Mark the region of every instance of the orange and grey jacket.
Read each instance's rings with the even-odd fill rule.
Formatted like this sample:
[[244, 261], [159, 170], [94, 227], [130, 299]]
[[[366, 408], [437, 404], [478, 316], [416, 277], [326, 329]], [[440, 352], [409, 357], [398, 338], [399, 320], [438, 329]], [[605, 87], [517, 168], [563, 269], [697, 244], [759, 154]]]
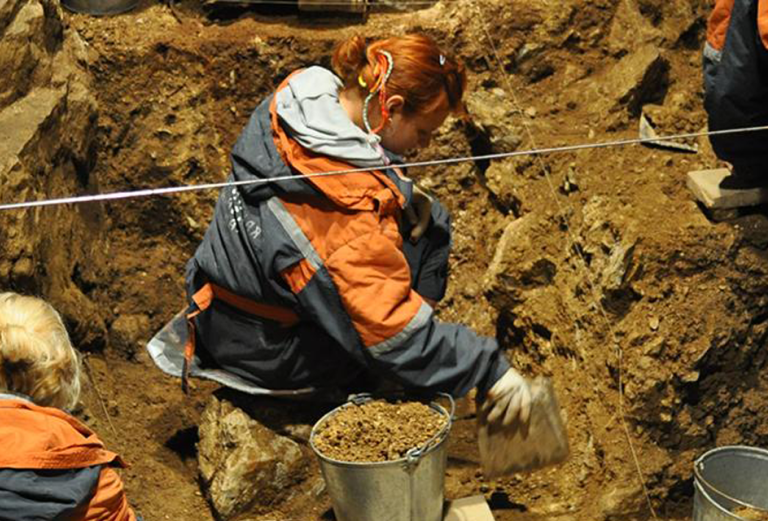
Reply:
[[221, 367], [268, 388], [330, 387], [342, 384], [364, 371], [388, 377], [408, 388], [448, 392], [460, 397], [477, 385], [483, 391], [497, 381], [509, 366], [494, 339], [478, 336], [465, 326], [438, 322], [428, 304], [413, 287], [412, 274], [404, 252], [399, 218], [411, 195], [411, 181], [391, 170], [322, 177], [304, 177], [308, 174], [382, 165], [382, 158], [365, 133], [350, 121], [337, 99], [342, 81], [326, 70], [315, 66], [290, 76], [275, 93], [255, 110], [231, 153], [234, 181], [265, 180], [294, 175], [294, 179], [228, 187], [222, 191], [206, 236], [187, 266], [187, 290], [190, 298], [209, 282], [249, 301], [291, 311], [298, 321], [271, 320], [247, 313], [217, 298], [194, 318], [197, 343]]
[[[711, 131], [768, 125], [768, 0], [717, 0], [708, 24], [707, 41], [704, 52], [705, 105]], [[733, 164], [737, 172], [765, 174], [768, 161], [768, 132], [756, 132], [716, 136], [711, 136], [712, 145], [718, 157]]]
[[121, 480], [113, 467], [123, 467], [125, 463], [115, 454], [106, 450], [95, 434], [71, 416], [57, 409], [37, 406], [26, 400], [15, 396], [0, 394], [0, 520], [27, 521], [69, 520], [74, 521], [136, 521], [136, 517], [128, 505]]

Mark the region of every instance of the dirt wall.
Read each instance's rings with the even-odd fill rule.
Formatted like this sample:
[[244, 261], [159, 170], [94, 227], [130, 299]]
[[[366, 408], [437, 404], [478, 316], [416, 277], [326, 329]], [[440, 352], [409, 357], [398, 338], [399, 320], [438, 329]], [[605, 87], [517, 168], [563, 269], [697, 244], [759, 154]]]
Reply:
[[[87, 71], [87, 55], [84, 42], [76, 32], [67, 29], [57, 1], [6, 1], [0, 10], [0, 70], [5, 71], [0, 81], [0, 190], [4, 203], [81, 194], [98, 189], [97, 179], [91, 176], [96, 153], [96, 106]], [[94, 280], [99, 279], [104, 222], [100, 208], [86, 206], [76, 207], [59, 206], [53, 209], [40, 208], [3, 212], [0, 216], [0, 287], [45, 295], [61, 310], [78, 344], [86, 350], [105, 346], [104, 317], [89, 294]]]
[[[552, 376], [567, 416], [573, 458], [557, 469], [487, 483], [478, 471], [473, 418], [458, 420], [452, 435], [446, 490], [450, 498], [485, 493], [498, 520], [649, 519], [644, 484], [656, 513], [665, 520], [689, 518], [692, 498], [691, 463], [702, 451], [723, 443], [764, 444], [768, 426], [758, 413], [764, 405], [765, 283], [767, 222], [762, 207], [721, 224], [708, 220], [684, 189], [685, 172], [717, 164], [704, 139], [699, 141], [700, 153], [690, 155], [636, 147], [611, 148], [414, 170], [411, 174], [440, 198], [453, 214], [454, 241], [450, 290], [438, 309], [442, 320], [459, 321], [500, 339], [513, 363], [527, 373]], [[427, 31], [466, 61], [469, 71], [471, 124], [451, 119], [418, 160], [636, 137], [638, 114], [647, 112], [662, 133], [697, 131], [705, 126], [699, 67], [707, 3], [700, 1], [447, 2], [409, 12], [373, 12], [367, 20], [304, 18], [289, 9], [213, 12], [192, 1], [169, 6], [143, 1], [131, 14], [107, 19], [65, 14], [41, 0], [45, 17], [36, 19], [53, 36], [31, 41], [40, 64], [82, 41], [66, 95], [54, 104], [55, 123], [36, 124], [14, 154], [21, 158], [0, 177], [7, 200], [224, 180], [228, 171], [227, 153], [255, 104], [295, 67], [325, 63], [336, 40], [358, 32], [374, 37], [410, 31]], [[107, 348], [93, 357], [82, 416], [135, 465], [125, 476], [131, 500], [149, 518], [212, 519], [197, 484], [196, 427], [213, 386], [201, 383], [187, 400], [175, 381], [158, 373], [141, 349], [142, 343], [183, 305], [183, 266], [203, 235], [217, 195], [214, 191], [117, 203], [1, 214], [0, 281], [4, 286], [48, 295], [64, 312], [82, 349]], [[328, 499], [315, 489], [317, 469], [314, 465], [303, 483], [273, 505], [262, 506], [252, 519], [321, 519]], [[0, 85], [0, 119], [55, 79], [32, 72], [24, 88]], [[0, 11], [0, 20], [18, 20], [22, 2]]]

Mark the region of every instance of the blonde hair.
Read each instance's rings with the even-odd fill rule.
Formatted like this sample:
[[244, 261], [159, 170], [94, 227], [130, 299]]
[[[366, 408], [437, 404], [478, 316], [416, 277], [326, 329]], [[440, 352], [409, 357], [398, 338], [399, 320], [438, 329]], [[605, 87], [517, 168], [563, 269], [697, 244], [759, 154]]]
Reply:
[[80, 392], [80, 360], [70, 341], [68, 334], [59, 314], [53, 307], [42, 299], [8, 292], [0, 294], [0, 391], [19, 393], [29, 396], [37, 405], [71, 409], [77, 404]]

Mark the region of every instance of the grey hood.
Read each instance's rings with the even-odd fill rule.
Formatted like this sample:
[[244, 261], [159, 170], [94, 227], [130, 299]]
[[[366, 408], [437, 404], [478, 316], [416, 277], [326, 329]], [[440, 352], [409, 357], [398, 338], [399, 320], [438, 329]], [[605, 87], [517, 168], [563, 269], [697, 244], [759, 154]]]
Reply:
[[385, 162], [375, 146], [377, 140], [375, 136], [370, 136], [352, 122], [340, 102], [339, 95], [343, 85], [340, 79], [327, 69], [315, 66], [298, 73], [289, 80], [287, 86], [276, 94], [276, 106], [278, 116], [293, 138], [305, 148], [318, 154], [339, 159], [359, 167], [370, 167], [381, 166]]

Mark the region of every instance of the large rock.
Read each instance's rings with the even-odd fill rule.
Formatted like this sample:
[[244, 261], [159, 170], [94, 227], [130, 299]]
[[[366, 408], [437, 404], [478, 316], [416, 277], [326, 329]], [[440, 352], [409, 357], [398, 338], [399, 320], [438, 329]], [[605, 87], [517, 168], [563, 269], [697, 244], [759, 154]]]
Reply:
[[641, 269], [634, 255], [638, 239], [634, 226], [630, 223], [616, 223], [606, 211], [607, 203], [603, 197], [595, 196], [589, 200], [582, 210], [583, 215], [582, 238], [581, 248], [586, 261], [588, 259], [590, 271], [594, 274], [591, 282], [600, 296], [602, 305], [609, 311], [619, 315], [625, 313], [637, 298], [631, 286], [632, 279]]
[[110, 345], [125, 357], [131, 359], [135, 358], [138, 352], [142, 351], [145, 344], [151, 337], [153, 333], [150, 328], [150, 322], [149, 317], [143, 314], [129, 314], [118, 317], [111, 325], [109, 332]]
[[[618, 5], [610, 26], [606, 47], [614, 54], [620, 55], [634, 51], [645, 44], [652, 43], [672, 46], [680, 42], [697, 44], [695, 29], [703, 26], [703, 18], [710, 8], [705, 2], [686, 0], [622, 0]], [[684, 41], [690, 35], [691, 42]]]
[[649, 20], [643, 16], [634, 0], [626, 0], [619, 3], [609, 29], [606, 45], [613, 55], [623, 55], [634, 51], [638, 46], [650, 43], [655, 39], [659, 39], [659, 30], [651, 24]]
[[512, 220], [506, 227], [497, 247], [497, 250], [486, 274], [485, 286], [490, 301], [499, 309], [513, 309], [518, 305], [535, 297], [536, 293], [546, 292], [551, 285], [556, 274], [560, 256], [556, 252], [538, 248], [535, 243], [538, 237], [547, 232], [547, 225], [537, 214], [529, 214], [521, 218]]
[[530, 213], [523, 217], [509, 220], [483, 282], [485, 295], [493, 306], [498, 309], [509, 334], [515, 338], [515, 343], [526, 352], [534, 353], [537, 359], [546, 359], [555, 351], [575, 347], [569, 344], [574, 335], [573, 323], [566, 318], [576, 305], [573, 301], [574, 286], [577, 282], [568, 266], [567, 252], [558, 233], [557, 220], [550, 215]]
[[519, 134], [523, 126], [522, 116], [515, 108], [508, 95], [503, 89], [496, 88], [491, 90], [478, 90], [468, 94], [466, 102], [471, 118], [470, 126], [475, 134], [475, 139], [484, 139], [487, 144], [487, 149], [479, 152], [490, 152], [497, 153], [515, 151], [520, 145], [522, 140]]
[[[3, 203], [76, 195], [88, 188], [94, 157], [96, 107], [89, 89], [89, 78], [83, 67], [87, 60], [84, 44], [77, 34], [64, 31], [60, 7], [56, 0], [5, 0], [0, 7], [0, 68], [4, 73], [0, 78], [0, 191]], [[82, 347], [94, 347], [103, 344], [105, 328], [101, 312], [86, 294], [96, 277], [93, 272], [104, 249], [98, 245], [102, 220], [98, 207], [51, 207], [0, 212], [0, 286], [47, 296], [64, 315], [76, 344]]]
[[214, 396], [203, 414], [199, 430], [200, 440], [198, 446], [200, 471], [205, 491], [218, 518], [223, 520], [240, 519], [247, 515], [256, 520], [256, 515], [263, 514], [284, 496], [286, 491], [304, 478], [307, 462], [298, 444], [287, 438], [278, 435], [226, 400], [221, 400]]
[[0, 44], [0, 68], [4, 73], [0, 78], [0, 106], [6, 106], [25, 94], [35, 85], [42, 85], [51, 79], [53, 72], [51, 64], [57, 52], [63, 43], [61, 19], [58, 15], [53, 4], [39, 1], [19, 2], [5, 2], [6, 8], [0, 12], [0, 26], [5, 28]]
[[643, 104], [661, 99], [667, 87], [669, 64], [655, 45], [649, 44], [622, 59], [604, 75], [600, 90], [609, 102], [613, 102], [614, 108], [626, 106], [633, 115], [637, 115]]
[[609, 487], [599, 499], [599, 507], [603, 514], [605, 521], [616, 521], [642, 518], [647, 511], [647, 505], [643, 493], [642, 486], [638, 483], [634, 483], [627, 485], [618, 485]]
[[669, 79], [669, 62], [655, 44], [647, 44], [625, 56], [596, 75], [574, 83], [567, 91], [566, 96], [578, 103], [590, 106], [592, 110], [604, 116], [609, 127], [618, 123], [626, 123], [626, 116], [638, 117], [644, 104], [661, 102], [668, 91]]

